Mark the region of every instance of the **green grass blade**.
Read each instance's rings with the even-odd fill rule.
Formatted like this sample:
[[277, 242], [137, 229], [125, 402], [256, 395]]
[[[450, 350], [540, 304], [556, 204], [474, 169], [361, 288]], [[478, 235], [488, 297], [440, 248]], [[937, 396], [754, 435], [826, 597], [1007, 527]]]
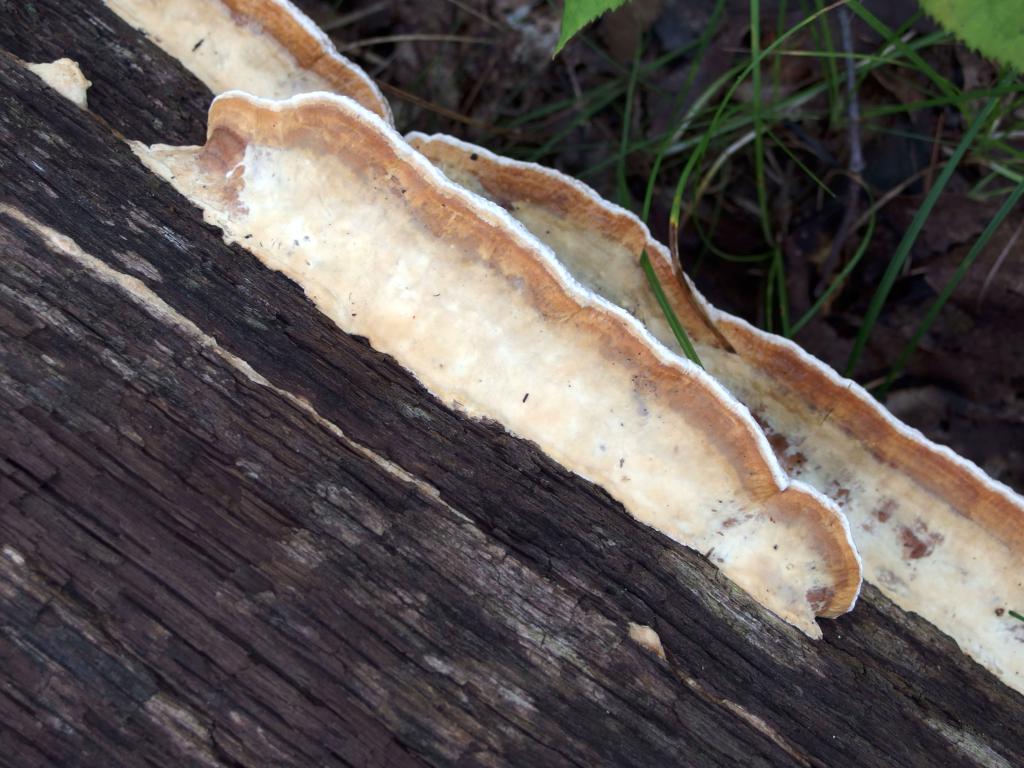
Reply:
[[770, 128], [765, 128], [765, 132], [775, 145], [779, 147], [794, 163], [803, 172], [825, 193], [834, 199], [836, 197], [835, 193], [792, 151]]
[[990, 98], [981, 113], [974, 119], [960, 141], [952, 156], [945, 165], [915, 216], [891, 259], [866, 313], [847, 362], [845, 372], [847, 376], [851, 375], [859, 361], [890, 292], [935, 204], [959, 163], [983, 128], [987, 124], [999, 102], [997, 98]]
[[[562, 99], [548, 103], [536, 109], [503, 122], [499, 126], [502, 130], [507, 131], [537, 121], [554, 114], [568, 110], [579, 104], [579, 99], [574, 97]], [[586, 93], [583, 100], [587, 102], [602, 97], [615, 90], [619, 86], [618, 81], [609, 81], [593, 88]]]
[[[826, 74], [826, 84], [828, 88], [829, 112], [829, 125], [837, 125], [841, 118], [841, 112], [842, 100], [839, 94], [840, 77], [835, 55], [840, 53], [836, 51], [828, 18], [823, 16], [814, 28], [816, 36], [820, 35], [821, 40], [826, 50], [834, 55], [823, 58]], [[823, 0], [814, 0], [815, 8], [820, 11], [823, 5]]]
[[[755, 182], [762, 233], [766, 243], [772, 249], [772, 265], [768, 275], [768, 284], [766, 288], [765, 328], [772, 331], [773, 319], [772, 299], [773, 293], [773, 279], [777, 284], [780, 322], [783, 334], [789, 335], [788, 298], [786, 287], [785, 264], [772, 229], [772, 215], [768, 204], [765, 171], [764, 128], [761, 108], [762, 102], [762, 88], [761, 67], [758, 63], [751, 70], [754, 143]], [[760, 43], [760, 0], [750, 0], [750, 25], [751, 55], [755, 62], [760, 62], [762, 58]]]
[[583, 109], [565, 126], [557, 132], [541, 147], [528, 154], [525, 159], [531, 162], [536, 162], [553, 151], [560, 141], [577, 127], [588, 120], [594, 115], [615, 101], [622, 94], [622, 88], [618, 87], [600, 98], [595, 99]]
[[776, 274], [776, 278], [778, 282], [778, 304], [780, 324], [780, 330], [783, 336], [789, 337], [792, 333], [791, 328], [789, 310], [789, 301], [785, 268], [785, 263], [781, 248], [776, 243], [773, 247], [773, 260], [777, 263]]
[[628, 186], [626, 175], [627, 148], [630, 140], [630, 131], [637, 80], [642, 52], [642, 47], [639, 40], [637, 40], [635, 53], [626, 92], [620, 148], [617, 162], [616, 185], [616, 194], [619, 205], [625, 208], [631, 208], [631, 197]]
[[668, 301], [648, 256], [646, 249], [643, 250], [640, 261], [650, 286], [667, 321], [676, 339], [686, 356], [703, 369], [703, 365], [685, 329], [682, 325]]
[[851, 259], [835, 277], [827, 288], [797, 322], [790, 328], [790, 337], [794, 336], [808, 324], [817, 314], [824, 304], [843, 283], [854, 270], [866, 252], [873, 238], [877, 217], [873, 209], [868, 221], [868, 228]]
[[868, 10], [857, 0], [850, 0], [847, 4], [848, 8], [877, 33], [886, 40], [912, 62], [918, 70], [924, 74], [948, 97], [956, 96], [960, 91], [946, 78], [941, 75], [922, 57], [883, 22]]
[[[662, 134], [632, 143], [628, 149], [629, 153], [647, 150], [662, 144], [666, 136], [679, 137], [687, 128], [701, 129], [700, 137], [678, 140], [662, 153], [665, 158], [689, 152], [701, 143], [704, 134], [713, 124], [718, 137], [750, 127], [753, 116], [740, 114], [715, 121], [711, 118], [703, 119], [698, 113], [723, 84], [741, 77], [744, 65], [740, 64], [733, 68], [705, 90], [688, 113], [684, 126], [672, 128]], [[799, 108], [806, 109], [801, 115], [806, 119], [818, 119], [818, 115], [806, 107], [812, 100], [827, 91], [828, 83], [824, 82], [809, 86], [768, 105], [762, 104], [762, 118], [777, 119]], [[1020, 87], [1006, 89], [980, 89], [970, 93], [959, 93], [954, 97], [942, 97], [914, 103], [920, 107], [958, 105], [986, 96], [1021, 91]], [[864, 75], [884, 65], [902, 66], [896, 51], [884, 56], [879, 55], [858, 59], [860, 73]], [[580, 179], [592, 177], [618, 162], [614, 154], [581, 172]], [[906, 46], [914, 51], [928, 47], [931, 35], [910, 41]], [[890, 112], [904, 112], [912, 105], [894, 107]], [[820, 13], [829, 11], [844, 3], [837, 3], [821, 9]], [[870, 109], [862, 114], [874, 114]], [[771, 52], [775, 44], [764, 52]], [[654, 163], [660, 164], [657, 156]], [[927, 137], [931, 142], [935, 137]]]
[[[773, 242], [767, 199], [767, 189], [765, 181], [763, 127], [761, 108], [762, 95], [761, 66], [754, 66], [751, 73], [754, 144], [755, 187], [756, 186], [762, 233], [767, 244]], [[750, 23], [751, 55], [756, 60], [761, 60], [760, 45], [760, 0], [750, 0]]]
[[888, 391], [893, 383], [903, 372], [921, 340], [931, 327], [940, 312], [956, 289], [971, 266], [1003, 222], [1024, 195], [1024, 181], [1022, 181], [1005, 200], [1003, 204], [970, 249], [944, 287], [940, 294], [931, 305], [912, 337], [905, 346], [896, 362], [876, 392], [877, 397], [883, 397]]
[[906, 102], [897, 104], [881, 105], [864, 109], [861, 115], [865, 118], [872, 118], [895, 114], [909, 113], [926, 109], [953, 106], [960, 107], [966, 103], [989, 97], [997, 97], [1021, 92], [1023, 86], [1017, 82], [1003, 87], [983, 88], [963, 92], [955, 96], [945, 96]]
[[764, 300], [762, 322], [763, 328], [769, 332], [774, 332], [774, 324], [773, 320], [772, 307], [776, 282], [777, 261], [772, 253], [772, 258], [767, 275], [764, 288]]
[[704, 133], [695, 151], [690, 155], [677, 183], [670, 215], [670, 228], [678, 228], [681, 209], [681, 200], [690, 176], [699, 161], [707, 151], [728, 103], [739, 86], [761, 63], [764, 57], [778, 49], [789, 39], [828, 12], [844, 4], [848, 0], [841, 0], [824, 7], [802, 20], [764, 49], [759, 51], [743, 69], [726, 92], [716, 111], [711, 124]]
[[[718, 27], [726, 0], [716, 0], [715, 8], [702, 34], [698, 40], [695, 58], [691, 64], [685, 81], [680, 91], [680, 102], [675, 109], [671, 123], [674, 127], [680, 119], [680, 113], [684, 105], [683, 100], [688, 93], [697, 74], [698, 64]], [[660, 145], [655, 157], [649, 174], [642, 208], [641, 219], [647, 223], [653, 199], [655, 183], [665, 156], [674, 136], [679, 135], [681, 130], [685, 130], [684, 125], [678, 128], [672, 127], [654, 140]], [[690, 113], [691, 118], [693, 113], [691, 108]]]

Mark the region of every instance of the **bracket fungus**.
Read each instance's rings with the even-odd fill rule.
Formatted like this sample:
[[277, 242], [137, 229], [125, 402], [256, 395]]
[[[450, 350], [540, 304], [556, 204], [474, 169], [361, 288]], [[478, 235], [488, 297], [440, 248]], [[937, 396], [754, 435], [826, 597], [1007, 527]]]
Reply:
[[960, 647], [1018, 691], [1024, 691], [1024, 625], [1009, 618], [1006, 606], [1024, 605], [1024, 500], [979, 468], [900, 422], [858, 385], [846, 379], [790, 341], [762, 331], [707, 304], [640, 220], [574, 179], [542, 166], [505, 159], [447, 136], [411, 135], [407, 139], [454, 181], [498, 203], [556, 252], [561, 263], [583, 284], [634, 315], [665, 345], [676, 341], [637, 262], [645, 248], [672, 307], [688, 331], [708, 372], [756, 415], [788, 473], [827, 493], [849, 518], [867, 579], [905, 610], [918, 613], [954, 638]]
[[205, 147], [134, 146], [143, 162], [204, 210], [205, 218], [267, 265], [296, 281], [320, 310], [346, 332], [359, 335], [406, 367], [439, 399], [472, 417], [493, 419], [518, 436], [531, 440], [564, 466], [607, 489], [635, 518], [706, 554], [730, 578], [776, 614], [813, 636], [821, 636], [814, 616], [837, 616], [852, 608], [860, 589], [860, 565], [846, 522], [833, 503], [802, 484], [789, 482], [750, 413], [701, 370], [663, 347], [632, 316], [575, 282], [549, 250], [499, 207], [454, 184], [375, 115], [346, 98], [320, 92], [273, 102], [237, 92], [217, 97], [211, 109]]
[[390, 123], [392, 119], [390, 106], [372, 79], [360, 68], [339, 53], [326, 35], [288, 0], [103, 0], [110, 9], [176, 59], [216, 94], [239, 89], [267, 98], [280, 99], [305, 92], [326, 91], [346, 95]]

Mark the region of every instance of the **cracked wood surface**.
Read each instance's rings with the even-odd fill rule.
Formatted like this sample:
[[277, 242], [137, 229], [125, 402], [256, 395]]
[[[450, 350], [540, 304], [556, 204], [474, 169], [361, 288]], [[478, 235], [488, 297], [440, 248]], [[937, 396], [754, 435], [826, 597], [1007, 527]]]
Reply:
[[[89, 103], [102, 120], [76, 110], [6, 55], [0, 58], [0, 492], [0, 756], [16, 765], [449, 765], [1018, 765], [1024, 762], [1023, 702], [927, 624], [898, 610], [869, 587], [854, 614], [823, 624], [825, 640], [813, 644], [760, 609], [697, 556], [631, 520], [613, 500], [494, 425], [471, 422], [437, 404], [404, 370], [318, 315], [297, 287], [222, 240], [186, 202], [142, 168], [108, 128], [130, 137], [179, 143], [200, 140], [208, 95], [187, 73], [94, 2], [0, 3], [0, 46], [32, 62], [72, 55], [93, 83]], [[628, 638], [630, 622], [653, 627], [662, 640], [665, 662]]]

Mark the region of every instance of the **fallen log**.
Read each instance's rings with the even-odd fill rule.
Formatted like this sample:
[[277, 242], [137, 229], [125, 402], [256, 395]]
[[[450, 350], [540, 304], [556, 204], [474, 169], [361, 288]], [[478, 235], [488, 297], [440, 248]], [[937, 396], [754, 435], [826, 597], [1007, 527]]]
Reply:
[[[16, 38], [22, 60], [77, 58], [89, 81], [94, 118], [61, 98], [9, 56], [0, 60], [0, 244], [3, 472], [0, 514], [1, 752], [21, 764], [486, 764], [1013, 765], [1024, 759], [1021, 698], [961, 654], [949, 639], [868, 587], [854, 613], [823, 625], [824, 641], [813, 643], [757, 606], [698, 556], [632, 520], [607, 494], [563, 470], [528, 443], [446, 409], [396, 364], [318, 314], [298, 287], [223, 240], [175, 192], [143, 169], [110, 127], [134, 138], [185, 143], [204, 117], [209, 97], [178, 66], [94, 3], [34, 3], [36, 18], [63, 8], [64, 27], [39, 28], [5, 7], [2, 46]], [[111, 54], [115, 49], [146, 58], [148, 78], [197, 97], [155, 109], [155, 97], [126, 76], [134, 62]], [[633, 640], [638, 625], [654, 629], [666, 659]], [[102, 40], [76, 40], [98, 18], [111, 30]], [[141, 111], [109, 108], [115, 87]], [[50, 32], [66, 35], [67, 47], [44, 42]]]

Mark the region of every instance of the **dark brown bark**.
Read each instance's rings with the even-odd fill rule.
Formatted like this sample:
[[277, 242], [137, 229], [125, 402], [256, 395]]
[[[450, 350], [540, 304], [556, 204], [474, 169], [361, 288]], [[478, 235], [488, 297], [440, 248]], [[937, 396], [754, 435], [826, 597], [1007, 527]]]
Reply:
[[[61, 99], [8, 56], [0, 56], [0, 427], [0, 757], [14, 765], [795, 765], [1018, 765], [1024, 763], [1023, 702], [929, 625], [896, 609], [869, 586], [855, 613], [824, 625], [825, 640], [815, 643], [768, 615], [698, 556], [631, 520], [617, 502], [494, 425], [470, 421], [438, 404], [404, 369], [319, 316], [298, 287], [221, 238], [184, 199], [141, 167], [110, 127], [134, 139], [199, 142], [208, 93], [176, 64], [93, 1], [1, 3], [0, 45], [27, 60], [76, 57], [91, 81], [91, 116]], [[627, 639], [629, 621], [655, 627], [669, 657], [664, 662]], [[40, 235], [40, 224], [72, 239], [83, 252]], [[111, 283], [115, 275], [137, 278], [135, 287]]]

